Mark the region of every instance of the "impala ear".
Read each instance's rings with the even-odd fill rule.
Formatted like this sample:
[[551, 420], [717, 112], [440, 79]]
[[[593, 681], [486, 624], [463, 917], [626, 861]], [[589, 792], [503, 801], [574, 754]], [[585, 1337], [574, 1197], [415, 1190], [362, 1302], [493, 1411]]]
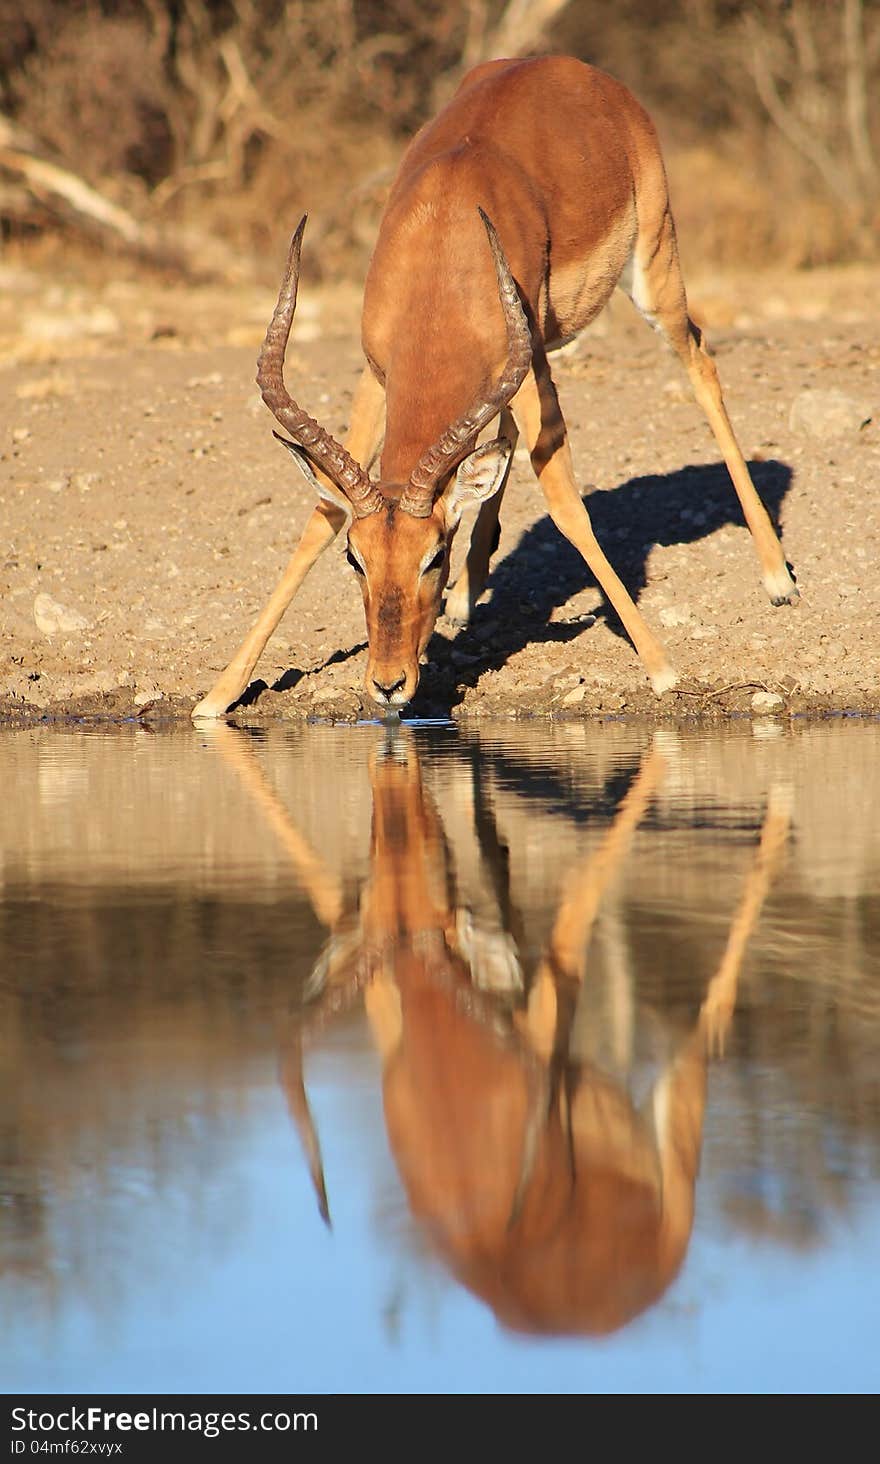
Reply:
[[441, 499], [448, 528], [457, 523], [465, 507], [474, 502], [481, 503], [486, 501], [498, 491], [504, 481], [514, 447], [506, 438], [497, 438], [478, 447], [462, 461]]
[[306, 480], [321, 499], [343, 508], [350, 515], [352, 511], [351, 503], [340, 490], [318, 475], [304, 449], [295, 443], [273, 430], [273, 435], [290, 453]]

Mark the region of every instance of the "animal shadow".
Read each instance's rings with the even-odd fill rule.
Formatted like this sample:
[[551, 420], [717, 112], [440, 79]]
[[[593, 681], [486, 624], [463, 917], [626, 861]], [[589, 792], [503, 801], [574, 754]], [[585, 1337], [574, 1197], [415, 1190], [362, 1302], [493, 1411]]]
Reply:
[[[450, 711], [488, 670], [497, 670], [529, 643], [566, 642], [585, 633], [585, 620], [552, 623], [549, 616], [578, 592], [598, 584], [582, 558], [546, 515], [525, 531], [514, 548], [490, 573], [491, 603], [478, 603], [469, 625], [451, 642], [435, 634], [427, 652], [436, 672], [425, 677], [409, 711], [416, 716]], [[672, 473], [634, 478], [612, 490], [595, 490], [586, 499], [596, 536], [635, 603], [647, 584], [647, 561], [653, 547], [695, 543], [727, 525], [746, 526], [724, 464], [712, 463], [687, 466]], [[790, 466], [772, 459], [748, 464], [755, 484], [777, 531], [781, 507], [794, 479]], [[612, 607], [604, 601], [595, 618], [603, 617], [617, 635], [627, 637]], [[743, 541], [744, 572], [757, 571], [752, 548]], [[461, 666], [462, 655], [473, 663]]]

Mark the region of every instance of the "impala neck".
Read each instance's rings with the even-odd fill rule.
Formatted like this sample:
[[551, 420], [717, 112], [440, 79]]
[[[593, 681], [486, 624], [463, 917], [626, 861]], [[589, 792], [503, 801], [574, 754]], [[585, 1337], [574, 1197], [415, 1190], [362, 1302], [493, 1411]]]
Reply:
[[[460, 340], [454, 350], [436, 339], [435, 332], [414, 326], [411, 338], [397, 349], [386, 373], [386, 428], [381, 460], [382, 482], [406, 483], [421, 457], [480, 394], [491, 386], [494, 362], [474, 340]], [[503, 360], [503, 337], [498, 350]]]

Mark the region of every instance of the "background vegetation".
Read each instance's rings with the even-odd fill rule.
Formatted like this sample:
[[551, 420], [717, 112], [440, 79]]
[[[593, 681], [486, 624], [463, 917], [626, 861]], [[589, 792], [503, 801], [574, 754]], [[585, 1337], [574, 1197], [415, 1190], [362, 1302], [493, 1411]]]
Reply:
[[309, 208], [312, 263], [317, 241], [327, 275], [361, 272], [393, 170], [405, 140], [450, 95], [466, 67], [488, 56], [563, 49], [604, 67], [629, 84], [654, 115], [664, 141], [685, 254], [721, 264], [813, 264], [876, 256], [880, 215], [880, 0], [585, 0], [0, 0], [0, 228], [6, 240], [46, 230], [88, 232], [146, 254], [174, 256], [189, 269], [259, 260], [275, 242], [277, 221]]

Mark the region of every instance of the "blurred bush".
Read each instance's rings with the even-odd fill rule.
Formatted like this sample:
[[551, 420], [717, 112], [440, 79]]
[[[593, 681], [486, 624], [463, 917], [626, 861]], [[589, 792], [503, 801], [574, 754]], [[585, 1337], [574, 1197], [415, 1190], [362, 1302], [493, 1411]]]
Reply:
[[277, 255], [278, 230], [309, 209], [311, 268], [319, 252], [326, 274], [361, 271], [403, 141], [445, 101], [468, 66], [491, 55], [562, 49], [605, 67], [628, 84], [652, 112], [664, 141], [684, 255], [725, 265], [778, 261], [796, 265], [871, 257], [877, 253], [880, 200], [878, 84], [880, 77], [880, 0], [615, 0], [365, 0], [0, 0], [0, 115], [19, 153], [0, 147], [0, 226], [5, 236], [72, 224], [14, 163], [24, 147], [72, 172], [155, 232], [197, 227], [246, 255]]

